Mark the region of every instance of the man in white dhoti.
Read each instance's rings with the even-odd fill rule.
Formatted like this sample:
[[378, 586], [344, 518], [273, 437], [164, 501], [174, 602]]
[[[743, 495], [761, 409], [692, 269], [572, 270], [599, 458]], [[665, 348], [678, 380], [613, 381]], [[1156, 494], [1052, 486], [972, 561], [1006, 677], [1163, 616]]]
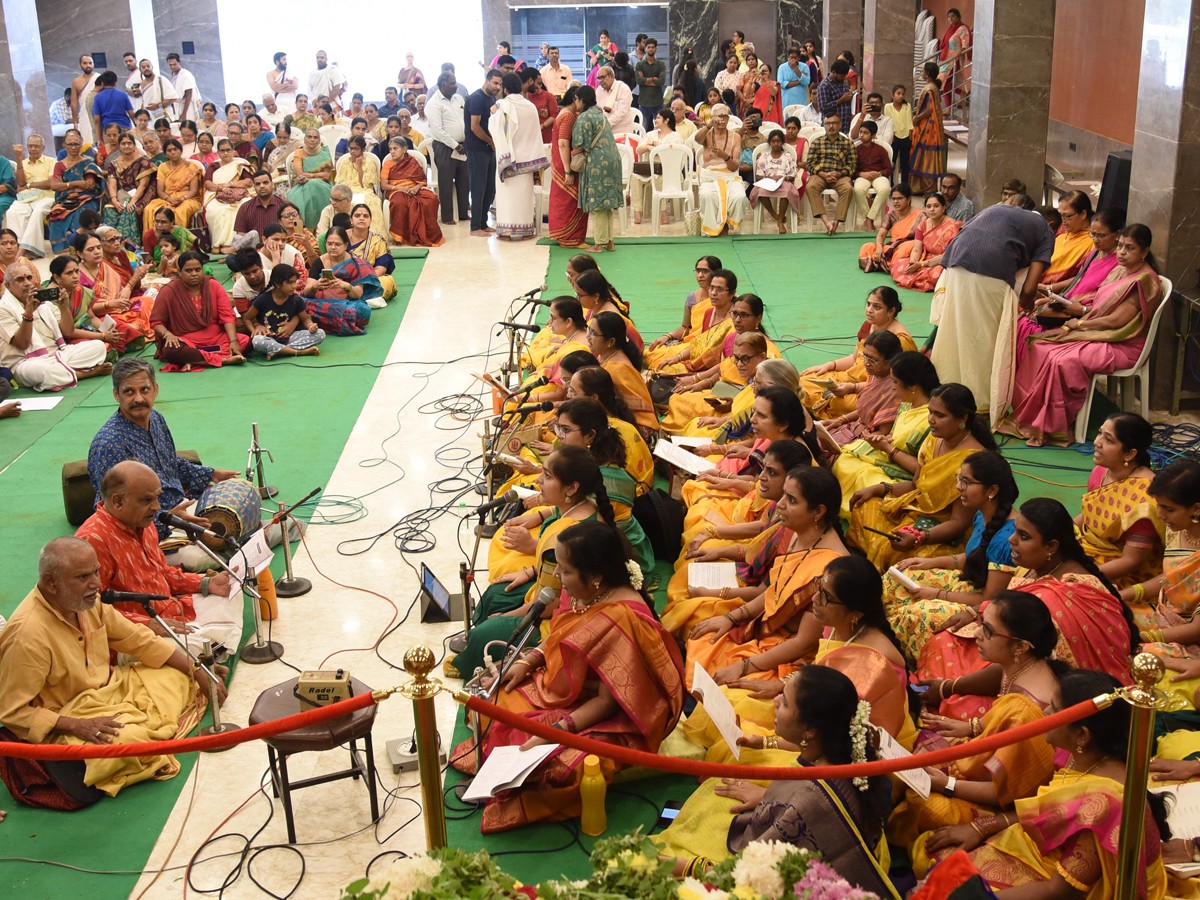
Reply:
[[91, 103], [95, 83], [101, 73], [95, 71], [92, 56], [85, 54], [78, 59], [82, 73], [74, 78], [71, 85], [71, 100], [72, 124], [80, 130], [85, 144], [97, 142], [98, 137], [94, 133]]
[[9, 266], [4, 275], [5, 292], [0, 297], [0, 367], [8, 368], [19, 385], [39, 391], [60, 389], [74, 385], [80, 379], [109, 374], [112, 368], [105, 360], [108, 345], [97, 339], [68, 344], [64, 337], [64, 328], [73, 336], [74, 330], [67, 305], [39, 301], [37, 278], [31, 265], [23, 260]]
[[702, 233], [708, 236], [719, 236], [727, 229], [736, 230], [748, 213], [748, 202], [744, 183], [739, 173], [739, 162], [741, 151], [741, 137], [728, 129], [730, 110], [726, 104], [713, 104], [710, 122], [696, 131], [695, 140], [703, 149], [698, 175], [700, 184], [699, 195]]
[[[950, 243], [943, 258], [944, 271], [937, 284], [931, 306], [930, 320], [937, 328], [931, 359], [943, 383], [962, 383], [974, 393], [979, 413], [989, 412], [993, 428], [1008, 411], [1012, 393], [1018, 310], [1032, 308], [1038, 283], [1053, 257], [1054, 235], [1040, 214], [1017, 207], [998, 205], [987, 208], [970, 221]], [[1020, 270], [1027, 269], [1018, 297], [1014, 286]]]
[[541, 136], [539, 111], [521, 92], [521, 80], [514, 72], [502, 78], [502, 98], [498, 100], [488, 122], [488, 130], [495, 146], [496, 158], [496, 231], [499, 237], [506, 239], [522, 239], [536, 236], [536, 225], [534, 221], [534, 192], [533, 173], [548, 168], [549, 162]]
[[17, 198], [5, 214], [5, 226], [16, 232], [20, 246], [27, 256], [42, 258], [49, 255], [50, 247], [44, 232], [46, 218], [54, 202], [54, 193], [51, 184], [55, 160], [44, 153], [45, 141], [40, 135], [31, 134], [24, 145], [14, 145], [14, 152], [18, 190]]

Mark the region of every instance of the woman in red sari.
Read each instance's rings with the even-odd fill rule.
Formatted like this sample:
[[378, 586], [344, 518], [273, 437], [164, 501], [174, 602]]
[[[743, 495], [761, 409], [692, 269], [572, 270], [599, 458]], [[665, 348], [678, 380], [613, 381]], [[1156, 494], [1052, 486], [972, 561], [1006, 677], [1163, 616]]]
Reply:
[[424, 166], [409, 155], [403, 138], [393, 137], [389, 143], [390, 156], [382, 162], [381, 185], [390, 205], [390, 219], [389, 228], [392, 238], [399, 243], [414, 246], [439, 246], [445, 243], [439, 222], [439, 196], [428, 187]]
[[579, 207], [578, 178], [569, 168], [572, 133], [578, 114], [574, 107], [574, 87], [568, 89], [560, 105], [560, 110], [554, 124], [554, 148], [550, 155], [552, 175], [549, 204], [549, 235], [562, 247], [575, 248], [584, 247], [588, 223], [588, 213]]
[[121, 297], [122, 285], [115, 271], [105, 265], [101, 241], [97, 233], [81, 232], [75, 236], [72, 246], [79, 263], [77, 283], [72, 292], [72, 306], [78, 315], [86, 313], [99, 325], [109, 316], [116, 325], [112, 330], [119, 338], [112, 343], [117, 352], [124, 352], [129, 345], [145, 336], [138, 326], [124, 320], [133, 306], [128, 296]]
[[[658, 623], [650, 600], [640, 591], [641, 578], [619, 531], [607, 523], [590, 520], [563, 530], [555, 547], [562, 592], [549, 622], [542, 625], [546, 635], [539, 649], [527, 650], [508, 671], [495, 703], [534, 721], [619, 746], [654, 752], [674, 728], [683, 707], [683, 664], [677, 643]], [[561, 820], [579, 816], [584, 753], [561, 747], [520, 788], [492, 798], [482, 812], [481, 831], [488, 834], [543, 820]], [[548, 742], [494, 720], [485, 733], [485, 752], [514, 744], [526, 749]], [[600, 769], [609, 782], [622, 765], [602, 757]], [[474, 769], [474, 755], [456, 749], [457, 768]]]
[[[1021, 505], [1010, 542], [1013, 563], [1019, 567], [1008, 588], [1036, 596], [1049, 611], [1059, 634], [1054, 657], [1070, 666], [1104, 671], [1128, 685], [1128, 657], [1136, 652], [1139, 639], [1131, 614], [1112, 585], [1078, 543], [1071, 516], [1060, 502], [1046, 498], [1034, 498]], [[918, 659], [917, 676], [930, 686], [928, 696], [941, 703], [940, 714], [962, 720], [982, 716], [991, 708], [1000, 676], [998, 666], [989, 666], [979, 653], [976, 637], [979, 627], [975, 620], [987, 601], [979, 609], [961, 612], [944, 623], [926, 643]]]
[[762, 111], [762, 122], [774, 122], [782, 127], [783, 123], [782, 111], [783, 107], [781, 88], [778, 82], [773, 79], [770, 66], [764, 63], [760, 65], [759, 87], [755, 94], [753, 106]]
[[250, 341], [250, 335], [236, 332], [236, 317], [226, 292], [218, 282], [204, 273], [202, 259], [199, 253], [191, 251], [179, 255], [180, 275], [160, 291], [150, 318], [157, 344], [156, 358], [163, 361], [162, 371], [190, 371], [227, 364], [241, 364], [245, 362], [243, 354]]

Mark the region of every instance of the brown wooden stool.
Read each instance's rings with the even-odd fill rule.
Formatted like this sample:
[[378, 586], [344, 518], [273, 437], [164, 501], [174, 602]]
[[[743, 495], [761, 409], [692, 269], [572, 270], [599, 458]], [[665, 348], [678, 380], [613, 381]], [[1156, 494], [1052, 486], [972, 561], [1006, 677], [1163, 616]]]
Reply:
[[[349, 714], [302, 728], [282, 733], [266, 739], [272, 783], [273, 796], [282, 799], [289, 843], [296, 842], [291, 796], [293, 790], [347, 778], [363, 777], [369, 794], [372, 822], [379, 819], [376, 770], [374, 760], [371, 734], [377, 707], [373, 704]], [[286, 758], [294, 753], [329, 750], [349, 743], [351, 767], [345, 770], [294, 781], [289, 778]], [[293, 694], [299, 678], [293, 678], [264, 691], [258, 698], [248, 719], [251, 725], [272, 721], [299, 712], [299, 702]], [[350, 681], [354, 696], [371, 691], [370, 687], [352, 677]], [[365, 743], [361, 751], [358, 745], [359, 739]]]

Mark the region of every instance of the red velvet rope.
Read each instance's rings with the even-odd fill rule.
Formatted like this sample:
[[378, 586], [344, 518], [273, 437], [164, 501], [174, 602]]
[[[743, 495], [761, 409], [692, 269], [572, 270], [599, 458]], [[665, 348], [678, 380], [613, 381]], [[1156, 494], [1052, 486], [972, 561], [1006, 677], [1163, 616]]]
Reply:
[[367, 692], [343, 701], [233, 731], [201, 737], [149, 742], [98, 745], [94, 744], [72, 745], [0, 742], [0, 757], [51, 760], [73, 760], [103, 758], [141, 757], [224, 749], [253, 740], [268, 738], [349, 714], [375, 703], [375, 694]]
[[627, 764], [704, 778], [727, 777], [755, 780], [801, 780], [846, 778], [880, 775], [927, 766], [938, 767], [969, 756], [986, 753], [1037, 736], [1092, 715], [1099, 708], [1095, 699], [1087, 700], [1053, 714], [997, 734], [972, 740], [943, 749], [906, 758], [836, 766], [777, 767], [711, 763], [664, 756], [618, 746], [572, 733], [529, 719], [477, 697], [456, 693], [455, 698], [469, 709], [522, 731], [572, 748]]

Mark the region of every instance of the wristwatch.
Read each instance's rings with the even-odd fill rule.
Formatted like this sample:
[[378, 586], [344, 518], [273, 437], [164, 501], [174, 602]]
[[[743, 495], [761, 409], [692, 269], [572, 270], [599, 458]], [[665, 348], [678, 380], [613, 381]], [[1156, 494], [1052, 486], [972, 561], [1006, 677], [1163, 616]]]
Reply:
[[946, 784], [944, 787], [944, 792], [948, 795], [954, 795], [957, 783], [957, 778], [954, 776], [948, 776]]

